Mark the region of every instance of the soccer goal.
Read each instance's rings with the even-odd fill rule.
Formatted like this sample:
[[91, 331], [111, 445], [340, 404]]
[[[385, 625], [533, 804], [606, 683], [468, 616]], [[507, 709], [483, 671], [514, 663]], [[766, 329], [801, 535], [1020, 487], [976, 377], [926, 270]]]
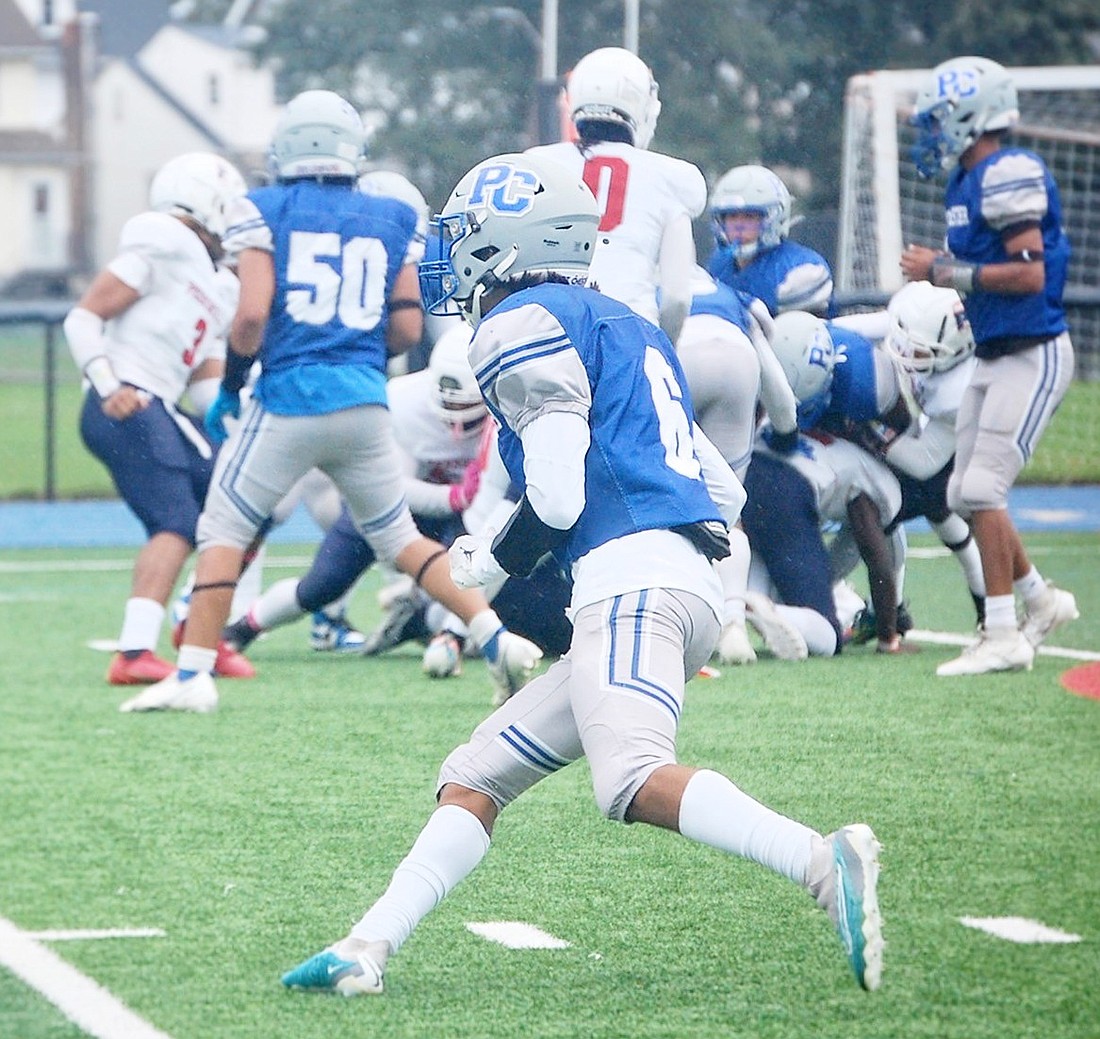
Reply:
[[[928, 77], [928, 70], [899, 70], [866, 73], [849, 79], [845, 103], [842, 185], [836, 278], [838, 295], [875, 297], [895, 290], [902, 285], [898, 262], [904, 245], [911, 242], [940, 248], [944, 237], [943, 179], [923, 180], [918, 176], [910, 154], [917, 132], [908, 123], [917, 92]], [[1013, 132], [1013, 142], [1038, 152], [1049, 166], [1059, 186], [1072, 252], [1066, 295], [1080, 378], [1100, 381], [1100, 65], [1012, 68], [1020, 99], [1021, 120]]]

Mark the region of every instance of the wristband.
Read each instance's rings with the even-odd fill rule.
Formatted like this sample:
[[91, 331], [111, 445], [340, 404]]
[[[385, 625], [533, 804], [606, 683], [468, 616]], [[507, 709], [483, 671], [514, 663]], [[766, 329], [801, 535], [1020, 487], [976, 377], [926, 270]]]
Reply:
[[106, 356], [100, 356], [92, 359], [84, 368], [84, 373], [100, 398], [105, 400], [122, 387], [121, 383], [113, 371], [110, 363]]
[[246, 382], [254, 360], [251, 356], [246, 356], [238, 353], [230, 347], [226, 351], [225, 372], [222, 379], [222, 386], [230, 393], [239, 393], [244, 386]]
[[939, 287], [952, 288], [962, 295], [969, 294], [979, 287], [978, 278], [981, 266], [951, 257], [940, 256], [933, 260], [930, 279], [931, 283]]

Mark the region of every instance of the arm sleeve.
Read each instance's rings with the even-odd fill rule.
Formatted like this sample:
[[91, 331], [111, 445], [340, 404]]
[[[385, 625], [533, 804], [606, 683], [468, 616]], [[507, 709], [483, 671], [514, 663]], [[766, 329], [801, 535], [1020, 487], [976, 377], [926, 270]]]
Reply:
[[853, 314], [840, 316], [830, 319], [830, 323], [854, 331], [868, 339], [875, 340], [884, 340], [889, 331], [889, 312], [884, 310], [874, 312]]
[[691, 220], [687, 213], [681, 213], [674, 217], [666, 227], [661, 242], [659, 256], [660, 286], [660, 325], [673, 343], [677, 340], [691, 304], [691, 280], [696, 260], [695, 249]]
[[693, 440], [696, 453], [701, 465], [708, 492], [715, 503], [727, 525], [731, 527], [737, 523], [747, 498], [745, 490], [732, 469], [715, 446], [705, 435], [697, 423], [693, 430]]
[[956, 438], [953, 424], [939, 420], [930, 420], [917, 432], [917, 422], [910, 427], [911, 432], [896, 438], [887, 448], [886, 459], [892, 466], [917, 480], [926, 480], [940, 471], [955, 453]]
[[[750, 338], [758, 358], [761, 376], [760, 397], [765, 410], [775, 430], [782, 435], [794, 432], [797, 428], [797, 400], [771, 345], [757, 311], [757, 305], [767, 315], [766, 306], [761, 302], [755, 299], [753, 305], [749, 310], [750, 324]], [[766, 325], [771, 326], [770, 314]]]
[[552, 411], [541, 415], [526, 425], [520, 437], [524, 452], [524, 473], [527, 499], [540, 520], [548, 526], [562, 530], [569, 530], [580, 516], [585, 504], [585, 458], [590, 442], [590, 431], [586, 418], [573, 413]]

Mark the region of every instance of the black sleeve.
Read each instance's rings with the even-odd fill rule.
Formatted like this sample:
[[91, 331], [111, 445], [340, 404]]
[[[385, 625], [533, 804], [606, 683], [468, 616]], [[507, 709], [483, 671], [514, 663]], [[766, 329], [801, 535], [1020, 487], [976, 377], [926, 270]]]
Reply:
[[569, 536], [570, 530], [551, 527], [542, 521], [524, 495], [507, 523], [494, 540], [492, 546], [493, 555], [504, 570], [512, 576], [527, 577], [542, 557], [563, 543]]

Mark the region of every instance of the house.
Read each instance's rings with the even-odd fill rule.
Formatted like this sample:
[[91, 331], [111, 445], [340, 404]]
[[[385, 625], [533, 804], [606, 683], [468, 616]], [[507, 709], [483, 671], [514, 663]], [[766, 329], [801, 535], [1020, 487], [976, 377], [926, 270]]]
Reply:
[[0, 211], [0, 287], [29, 271], [67, 271], [86, 276], [111, 259], [124, 221], [147, 205], [148, 187], [156, 170], [167, 160], [185, 151], [215, 151], [231, 159], [253, 180], [261, 172], [279, 109], [272, 70], [255, 65], [252, 52], [257, 30], [244, 22], [257, 5], [237, 0], [223, 25], [202, 25], [186, 21], [188, 6], [143, 0], [0, 0], [0, 196], [8, 202]]
[[72, 118], [70, 99], [76, 79], [77, 51], [75, 33], [64, 34], [57, 25], [45, 26], [28, 18], [24, 0], [0, 0], [0, 198], [5, 199], [0, 211], [0, 286], [19, 274], [31, 280], [28, 285], [68, 269], [86, 245], [81, 234], [74, 231], [81, 187], [81, 145], [79, 129]]

